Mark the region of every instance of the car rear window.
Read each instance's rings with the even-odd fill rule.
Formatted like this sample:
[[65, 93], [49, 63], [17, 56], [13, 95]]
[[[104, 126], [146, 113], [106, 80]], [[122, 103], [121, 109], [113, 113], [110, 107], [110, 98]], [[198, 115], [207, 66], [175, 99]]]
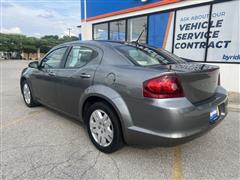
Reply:
[[164, 65], [169, 64], [181, 63], [185, 62], [185, 61], [178, 57], [164, 50], [158, 50], [144, 46], [138, 45], [135, 46], [131, 45], [120, 45], [115, 48], [125, 56], [135, 63], [142, 66], [147, 66], [160, 64]]

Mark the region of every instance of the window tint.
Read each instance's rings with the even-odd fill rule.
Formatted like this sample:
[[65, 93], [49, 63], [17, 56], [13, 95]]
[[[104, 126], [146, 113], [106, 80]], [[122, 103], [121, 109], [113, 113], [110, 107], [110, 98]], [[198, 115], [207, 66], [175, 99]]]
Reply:
[[128, 41], [136, 41], [143, 30], [145, 29], [145, 30], [141, 37], [139, 41], [141, 43], [146, 43], [147, 31], [147, 17], [145, 16], [143, 17], [133, 18], [128, 20]]
[[67, 61], [65, 67], [68, 68], [78, 68], [83, 66], [89, 62], [90, 61], [97, 56], [97, 52], [91, 49], [86, 47], [74, 46], [71, 50], [67, 59]]
[[115, 21], [110, 23], [110, 40], [126, 41], [125, 40], [125, 29], [126, 21], [124, 20], [120, 20], [122, 21]]
[[94, 40], [108, 40], [108, 25], [107, 23], [103, 23], [103, 24], [94, 25]]
[[[174, 56], [170, 56], [167, 52], [166, 54], [167, 51], [161, 52], [147, 47], [141, 46], [136, 47], [136, 46], [125, 45], [123, 46], [118, 46], [117, 49], [123, 54], [131, 60], [135, 62], [140, 65], [144, 66], [160, 64], [170, 64], [179, 63], [180, 61], [179, 59], [174, 59]], [[181, 63], [185, 62], [186, 61], [182, 60], [181, 59]]]
[[58, 68], [60, 65], [62, 59], [67, 49], [67, 47], [62, 47], [64, 48], [60, 48], [53, 51], [43, 59], [42, 64], [41, 63], [42, 68], [50, 69], [53, 68]]

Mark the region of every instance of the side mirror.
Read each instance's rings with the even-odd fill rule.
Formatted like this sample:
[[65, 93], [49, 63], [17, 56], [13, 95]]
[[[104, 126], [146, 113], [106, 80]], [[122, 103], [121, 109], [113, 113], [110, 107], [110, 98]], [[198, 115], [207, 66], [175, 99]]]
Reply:
[[28, 67], [38, 69], [39, 65], [39, 62], [37, 61], [32, 61], [34, 62], [30, 62], [28, 65]]

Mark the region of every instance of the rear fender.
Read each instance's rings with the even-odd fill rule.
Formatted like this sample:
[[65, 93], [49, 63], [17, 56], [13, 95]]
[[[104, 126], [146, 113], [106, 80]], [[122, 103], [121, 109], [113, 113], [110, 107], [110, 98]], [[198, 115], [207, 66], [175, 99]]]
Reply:
[[124, 137], [125, 135], [128, 127], [132, 126], [132, 121], [131, 116], [129, 112], [128, 108], [125, 102], [118, 92], [117, 92], [109, 87], [102, 85], [94, 85], [87, 88], [82, 95], [79, 102], [79, 116], [81, 121], [83, 121], [82, 112], [84, 104], [89, 97], [91, 97], [95, 96], [103, 99], [113, 106], [118, 115], [123, 131]]

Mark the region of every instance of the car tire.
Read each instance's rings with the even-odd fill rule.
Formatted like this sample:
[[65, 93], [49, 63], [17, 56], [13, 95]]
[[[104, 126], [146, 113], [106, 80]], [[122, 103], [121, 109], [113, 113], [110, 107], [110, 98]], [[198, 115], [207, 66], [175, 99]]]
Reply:
[[98, 102], [93, 104], [88, 108], [86, 113], [85, 120], [87, 127], [88, 134], [92, 142], [99, 151], [106, 153], [111, 153], [119, 149], [123, 146], [123, 142], [121, 126], [118, 118], [115, 112], [110, 106], [103, 102]]
[[21, 88], [23, 97], [25, 104], [29, 107], [34, 107], [39, 105], [39, 103], [35, 100], [34, 99], [32, 95], [32, 92], [29, 86], [29, 85], [25, 79], [22, 83]]

